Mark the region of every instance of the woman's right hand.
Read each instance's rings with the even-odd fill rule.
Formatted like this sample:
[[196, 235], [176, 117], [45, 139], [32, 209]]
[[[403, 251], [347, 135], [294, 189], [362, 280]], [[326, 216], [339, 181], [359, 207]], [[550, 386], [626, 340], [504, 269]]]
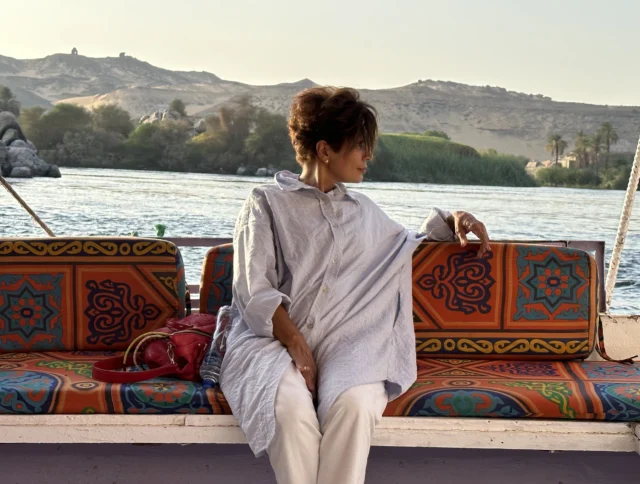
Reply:
[[312, 352], [307, 342], [302, 334], [290, 318], [284, 306], [280, 305], [275, 311], [272, 318], [273, 324], [273, 335], [278, 340], [286, 347], [296, 366], [301, 373], [305, 380], [307, 387], [311, 393], [314, 401], [316, 400], [317, 374], [317, 367], [313, 358]]
[[294, 363], [304, 378], [307, 386], [312, 395], [314, 401], [316, 400], [317, 392], [316, 384], [317, 382], [317, 367], [313, 357], [312, 352], [308, 344], [302, 335], [298, 337], [294, 337], [291, 342], [287, 345], [287, 349], [292, 358]]

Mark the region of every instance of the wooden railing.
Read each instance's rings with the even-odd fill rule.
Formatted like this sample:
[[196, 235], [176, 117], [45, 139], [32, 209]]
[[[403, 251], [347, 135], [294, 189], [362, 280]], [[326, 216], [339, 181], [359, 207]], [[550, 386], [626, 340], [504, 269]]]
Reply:
[[[526, 243], [564, 247], [568, 247], [588, 251], [594, 254], [597, 263], [599, 282], [599, 303], [601, 312], [606, 312], [606, 298], [604, 282], [605, 268], [605, 241], [571, 240], [566, 241], [558, 240], [554, 241], [536, 240], [501, 241], [497, 240], [494, 242], [511, 242]], [[179, 247], [211, 247], [232, 242], [232, 238], [194, 237], [165, 237], [162, 239], [170, 241]], [[189, 285], [189, 289], [191, 294], [192, 309], [199, 309], [199, 284]]]

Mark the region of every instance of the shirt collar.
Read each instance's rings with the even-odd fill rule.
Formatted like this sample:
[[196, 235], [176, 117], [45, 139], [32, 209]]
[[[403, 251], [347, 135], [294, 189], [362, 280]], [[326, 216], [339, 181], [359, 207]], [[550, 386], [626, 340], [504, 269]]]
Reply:
[[[274, 178], [277, 185], [284, 191], [309, 190], [314, 190], [320, 192], [317, 188], [306, 184], [300, 180], [298, 175], [286, 170], [284, 170], [276, 173]], [[359, 201], [350, 192], [343, 183], [337, 182], [334, 189], [336, 191], [335, 195], [342, 195], [342, 197], [347, 197], [359, 204]]]

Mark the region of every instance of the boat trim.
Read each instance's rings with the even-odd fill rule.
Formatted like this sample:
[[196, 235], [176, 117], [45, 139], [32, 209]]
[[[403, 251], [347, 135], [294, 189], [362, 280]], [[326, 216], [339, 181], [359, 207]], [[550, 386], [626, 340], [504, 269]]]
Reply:
[[[587, 451], [640, 452], [640, 426], [634, 423], [540, 420], [487, 419], [469, 418], [384, 417], [376, 429], [373, 442], [374, 446], [454, 448], [539, 450], [552, 451]], [[203, 416], [199, 415], [6, 415], [0, 419], [0, 443], [63, 444], [246, 444], [246, 440], [234, 417], [227, 415]]]

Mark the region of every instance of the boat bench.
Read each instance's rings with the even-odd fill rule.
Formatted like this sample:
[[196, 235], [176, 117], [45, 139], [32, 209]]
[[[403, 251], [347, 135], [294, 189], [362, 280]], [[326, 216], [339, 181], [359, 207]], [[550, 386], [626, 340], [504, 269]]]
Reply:
[[[205, 389], [198, 383], [162, 378], [135, 384], [104, 384], [90, 378], [94, 361], [121, 353], [136, 336], [161, 326], [167, 318], [185, 315], [185, 276], [180, 252], [173, 243], [159, 239], [83, 237], [77, 238], [0, 239], [0, 442], [49, 443], [241, 443], [246, 442], [220, 389]], [[473, 246], [442, 265], [433, 259], [447, 244], [425, 243], [414, 254], [414, 322], [416, 329], [418, 379], [408, 392], [388, 405], [374, 439], [374, 445], [581, 450], [638, 451], [640, 408], [640, 371], [639, 366], [572, 358], [589, 355], [597, 335], [572, 332], [572, 321], [549, 331], [558, 333], [553, 339], [532, 338], [526, 324], [496, 340], [497, 329], [519, 324], [518, 318], [505, 318], [505, 312], [521, 309], [517, 300], [510, 301], [507, 289], [518, 278], [507, 262], [516, 255], [512, 243], [494, 248], [495, 261], [486, 266], [472, 256]], [[230, 303], [233, 272], [233, 248], [229, 244], [211, 248], [202, 263], [199, 311], [215, 314], [221, 306]], [[585, 286], [573, 276], [564, 279], [555, 264], [548, 276], [569, 284], [574, 311], [598, 311], [596, 287], [580, 292]], [[478, 332], [461, 331], [453, 314], [479, 314]], [[521, 319], [536, 318], [536, 307], [529, 307]], [[530, 282], [544, 293], [540, 276]], [[446, 292], [453, 286], [463, 288], [461, 293]], [[497, 314], [493, 305], [508, 308]], [[566, 291], [554, 298], [569, 297]]]

